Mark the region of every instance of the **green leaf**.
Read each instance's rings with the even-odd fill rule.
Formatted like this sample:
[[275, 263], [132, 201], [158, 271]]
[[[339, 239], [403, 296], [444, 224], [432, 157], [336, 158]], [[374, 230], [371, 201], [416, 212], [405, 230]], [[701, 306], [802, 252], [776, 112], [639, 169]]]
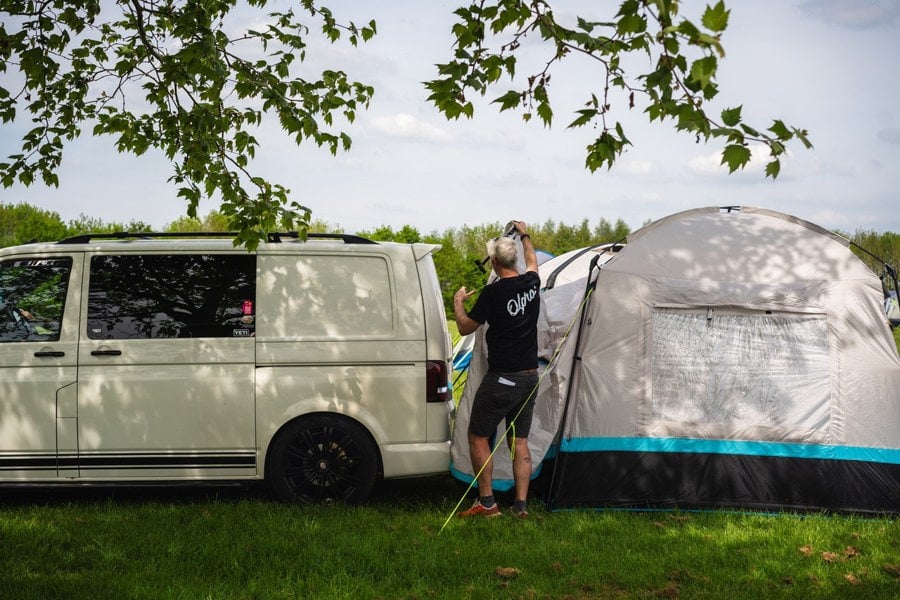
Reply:
[[812, 149], [813, 145], [808, 138], [808, 131], [794, 128], [793, 131], [795, 136], [802, 142], [806, 149]]
[[537, 107], [537, 111], [538, 115], [547, 127], [551, 124], [553, 112], [549, 102], [540, 102]]
[[772, 161], [767, 164], [765, 169], [765, 173], [767, 177], [772, 177], [772, 179], [776, 179], [780, 172], [780, 160], [777, 159]]
[[757, 130], [747, 125], [742, 123], [740, 126], [744, 132], [748, 135], [755, 137], [760, 137], [760, 132]]
[[729, 169], [729, 173], [732, 173], [738, 169], [743, 169], [749, 161], [751, 157], [751, 152], [747, 147], [740, 145], [732, 144], [725, 147], [723, 151], [721, 164], [727, 164]]
[[619, 20], [617, 27], [617, 32], [621, 35], [637, 34], [646, 31], [647, 25], [646, 19], [637, 14], [627, 14]]
[[695, 43], [695, 40], [700, 36], [700, 30], [691, 22], [687, 20], [682, 20], [674, 30], [680, 33], [689, 40], [690, 43]]
[[702, 24], [708, 29], [714, 32], [721, 32], [727, 29], [730, 11], [726, 9], [723, 0], [721, 0], [713, 7], [707, 6], [702, 18]]
[[662, 42], [664, 49], [670, 54], [674, 55], [678, 54], [680, 49], [680, 45], [677, 38], [667, 35], [663, 38]]
[[775, 120], [772, 126], [768, 128], [768, 131], [772, 132], [778, 139], [783, 140], [787, 140], [793, 137], [792, 133], [790, 131], [783, 121], [779, 120]]
[[576, 111], [579, 116], [569, 124], [567, 128], [574, 128], [583, 126], [591, 121], [599, 114], [599, 110], [595, 109], [582, 109], [577, 111]]
[[588, 33], [592, 31], [595, 26], [595, 23], [589, 22], [579, 16], [577, 19], [577, 24], [578, 28]]
[[692, 80], [698, 83], [700, 88], [702, 89], [708, 86], [711, 80], [715, 75], [717, 67], [717, 59], [713, 56], [708, 56], [697, 60], [692, 64], [690, 74]]
[[730, 109], [726, 109], [722, 111], [721, 116], [724, 124], [729, 127], [735, 127], [740, 123], [741, 119], [742, 106]]
[[520, 105], [522, 101], [522, 93], [514, 90], [512, 90], [495, 99], [492, 103], [497, 103], [501, 105], [500, 112], [514, 108]]

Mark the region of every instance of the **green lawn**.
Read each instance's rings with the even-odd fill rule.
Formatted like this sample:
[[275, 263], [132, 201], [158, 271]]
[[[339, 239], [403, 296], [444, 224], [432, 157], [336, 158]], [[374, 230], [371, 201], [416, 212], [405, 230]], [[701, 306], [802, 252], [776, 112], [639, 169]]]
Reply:
[[464, 490], [448, 476], [382, 484], [366, 506], [300, 506], [275, 503], [260, 489], [3, 491], [0, 497], [0, 589], [5, 599], [34, 598], [262, 598], [718, 598], [758, 600], [765, 598], [900, 598], [900, 522], [890, 518], [781, 514], [578, 511], [547, 513], [535, 499], [531, 518], [523, 522], [507, 514], [495, 519], [464, 520], [453, 518], [440, 530]]
[[364, 598], [405, 599], [449, 598], [654, 599], [663, 598], [751, 600], [774, 598], [819, 599], [900, 599], [900, 521], [892, 518], [789, 513], [572, 511], [547, 513], [538, 497], [531, 499], [531, 518], [522, 522], [506, 514], [496, 519], [461, 520], [451, 516], [465, 489], [448, 475], [381, 483], [365, 506], [304, 506], [275, 503], [262, 486], [231, 488], [4, 489], [0, 491], [0, 597], [7, 599], [195, 599]]

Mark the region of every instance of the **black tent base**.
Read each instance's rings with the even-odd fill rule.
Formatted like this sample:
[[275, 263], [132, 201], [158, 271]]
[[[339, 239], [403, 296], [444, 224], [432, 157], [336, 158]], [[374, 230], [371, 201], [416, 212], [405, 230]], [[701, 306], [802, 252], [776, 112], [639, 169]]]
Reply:
[[770, 511], [826, 511], [843, 513], [900, 514], [900, 465], [855, 461], [736, 455], [691, 453], [603, 452], [560, 453], [551, 464], [545, 464], [541, 483], [537, 487], [545, 492], [547, 506], [552, 510], [575, 508], [667, 508], [694, 509], [733, 508]]

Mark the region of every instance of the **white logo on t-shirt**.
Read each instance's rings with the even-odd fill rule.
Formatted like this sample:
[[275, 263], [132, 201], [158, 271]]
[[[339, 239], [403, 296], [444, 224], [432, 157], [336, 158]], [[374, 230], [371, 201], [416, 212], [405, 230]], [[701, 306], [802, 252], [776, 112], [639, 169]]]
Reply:
[[520, 314], [524, 314], [527, 304], [537, 296], [537, 290], [533, 288], [525, 292], [520, 293], [514, 298], [509, 300], [507, 304], [507, 309], [509, 314], [514, 317]]

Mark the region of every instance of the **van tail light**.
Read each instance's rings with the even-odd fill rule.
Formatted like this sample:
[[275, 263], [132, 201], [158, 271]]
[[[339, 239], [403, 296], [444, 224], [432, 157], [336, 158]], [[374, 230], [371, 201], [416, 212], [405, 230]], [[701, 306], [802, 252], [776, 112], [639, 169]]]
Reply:
[[430, 360], [426, 362], [426, 402], [445, 402], [450, 399], [451, 395], [449, 384], [449, 373], [447, 361], [438, 361]]

